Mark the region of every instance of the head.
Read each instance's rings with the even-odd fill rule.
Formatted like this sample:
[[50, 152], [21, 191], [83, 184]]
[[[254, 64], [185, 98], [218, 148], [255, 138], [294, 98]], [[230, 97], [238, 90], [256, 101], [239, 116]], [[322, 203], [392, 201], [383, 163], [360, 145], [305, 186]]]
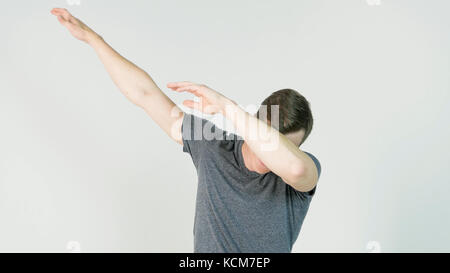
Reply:
[[[261, 106], [256, 115], [261, 120], [265, 121], [284, 135], [297, 146], [299, 146], [308, 138], [313, 126], [313, 119], [309, 103], [300, 93], [292, 89], [282, 89], [273, 93], [262, 102]], [[256, 168], [258, 172], [263, 173], [265, 169], [269, 171], [260, 160], [256, 158]], [[277, 121], [272, 121], [273, 117], [277, 119]]]

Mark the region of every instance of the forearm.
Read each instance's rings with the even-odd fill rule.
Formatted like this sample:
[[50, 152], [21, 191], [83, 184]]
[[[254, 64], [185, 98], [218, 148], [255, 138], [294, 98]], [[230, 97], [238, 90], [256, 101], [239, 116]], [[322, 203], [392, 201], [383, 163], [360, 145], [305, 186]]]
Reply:
[[229, 102], [224, 113], [225, 117], [232, 122], [238, 135], [242, 137], [250, 148], [265, 165], [273, 172], [282, 178], [289, 184], [296, 184], [305, 174], [306, 167], [305, 160], [308, 160], [307, 155], [303, 152], [292, 142], [285, 136], [265, 122], [251, 115], [234, 103]]
[[156, 92], [160, 92], [160, 90], [149, 75], [143, 70], [122, 56], [117, 52], [98, 35], [93, 35], [91, 39], [89, 39], [88, 44], [93, 48], [115, 84], [124, 95], [132, 102], [136, 104], [141, 104], [143, 100], [141, 99], [146, 95], [150, 95]]

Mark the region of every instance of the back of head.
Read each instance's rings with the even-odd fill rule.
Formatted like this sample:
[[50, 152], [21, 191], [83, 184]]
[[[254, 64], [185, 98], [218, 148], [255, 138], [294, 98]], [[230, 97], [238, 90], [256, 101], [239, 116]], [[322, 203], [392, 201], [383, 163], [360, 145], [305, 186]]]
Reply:
[[[258, 118], [265, 121], [269, 121], [271, 125], [281, 133], [286, 134], [296, 132], [303, 129], [305, 133], [301, 143], [303, 143], [311, 132], [313, 125], [313, 119], [309, 103], [304, 96], [292, 89], [282, 89], [273, 93], [263, 101], [260, 108], [257, 113]], [[278, 117], [278, 122], [271, 122], [273, 121], [270, 119]], [[274, 113], [274, 111], [278, 111], [278, 113]], [[268, 113], [265, 116], [264, 113]]]

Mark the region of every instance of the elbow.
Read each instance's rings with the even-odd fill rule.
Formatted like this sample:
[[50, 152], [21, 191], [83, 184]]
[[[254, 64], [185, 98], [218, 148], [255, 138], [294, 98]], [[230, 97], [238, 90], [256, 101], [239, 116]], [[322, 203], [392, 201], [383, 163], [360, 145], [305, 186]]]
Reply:
[[306, 173], [306, 169], [305, 165], [301, 162], [294, 162], [296, 163], [292, 163], [290, 167], [290, 180], [292, 184], [295, 184], [302, 180], [305, 177]]
[[318, 180], [313, 178], [313, 173], [309, 170], [305, 164], [301, 163], [295, 163], [291, 165], [291, 167], [290, 178], [286, 180], [287, 184], [288, 184], [298, 191], [303, 192], [308, 192], [312, 190], [315, 186]]

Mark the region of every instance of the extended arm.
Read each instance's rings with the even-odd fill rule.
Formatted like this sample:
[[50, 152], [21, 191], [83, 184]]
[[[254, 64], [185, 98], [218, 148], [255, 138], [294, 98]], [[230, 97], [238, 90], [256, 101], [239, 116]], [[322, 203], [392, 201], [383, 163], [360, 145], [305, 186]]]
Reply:
[[146, 72], [138, 67], [134, 64], [123, 57], [104, 41], [102, 37], [95, 32], [78, 19], [73, 16], [65, 9], [56, 8], [50, 12], [56, 16], [61, 24], [67, 28], [74, 37], [89, 44], [95, 51], [107, 71], [115, 84], [119, 89], [131, 102], [144, 109], [157, 124], [172, 138], [179, 143], [181, 143], [181, 120], [183, 113], [160, 89]]

